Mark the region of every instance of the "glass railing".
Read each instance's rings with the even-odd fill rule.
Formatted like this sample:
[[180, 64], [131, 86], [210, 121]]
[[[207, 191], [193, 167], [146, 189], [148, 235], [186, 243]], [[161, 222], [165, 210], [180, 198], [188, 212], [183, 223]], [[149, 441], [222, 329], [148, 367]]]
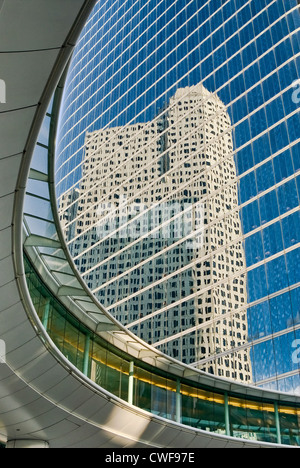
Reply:
[[[265, 393], [258, 390], [247, 391], [241, 386], [239, 391], [230, 391], [230, 385], [220, 381], [220, 387], [213, 377], [205, 378], [203, 373], [164, 356], [134, 337], [109, 315], [94, 298], [76, 272], [61, 236], [56, 209], [53, 204], [53, 183], [51, 179], [55, 122], [58, 104], [54, 101], [49, 108], [33, 158], [24, 206], [24, 264], [28, 288], [36, 314], [49, 339], [49, 350], [56, 348], [85, 377], [117, 398], [160, 417], [188, 426], [217, 434], [263, 442], [300, 446], [300, 404], [295, 396], [290, 399], [288, 404], [282, 403], [278, 393], [278, 399], [252, 396]], [[131, 343], [132, 349], [140, 352], [129, 354], [130, 346], [115, 346], [118, 341]], [[143, 352], [154, 355], [152, 360], [142, 359]], [[179, 368], [178, 373], [165, 370]], [[212, 382], [210, 386], [202, 382]], [[157, 361], [158, 365], [148, 363]], [[111, 338], [106, 340], [106, 333]]]

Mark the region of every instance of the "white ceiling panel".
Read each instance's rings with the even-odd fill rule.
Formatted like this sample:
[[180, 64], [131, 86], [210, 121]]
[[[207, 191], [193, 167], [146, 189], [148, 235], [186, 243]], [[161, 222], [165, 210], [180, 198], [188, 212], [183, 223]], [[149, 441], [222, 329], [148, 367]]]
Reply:
[[19, 391], [7, 396], [7, 397], [2, 398], [1, 404], [3, 404], [6, 409], [7, 412], [12, 411], [14, 411], [19, 408], [28, 406], [29, 405], [33, 402], [39, 399], [38, 395], [34, 394], [29, 387], [24, 387], [26, 388], [23, 388]]
[[[0, 230], [5, 229], [10, 226], [11, 226], [12, 222], [12, 216], [14, 200], [14, 193], [5, 196], [1, 198], [0, 199]], [[0, 132], [1, 134], [1, 129]]]
[[145, 429], [143, 433], [143, 440], [147, 440], [150, 444], [153, 440], [159, 440], [159, 436], [162, 431], [164, 430], [165, 426], [163, 423], [160, 423], [156, 421], [151, 420]]
[[61, 424], [61, 422], [68, 418], [68, 414], [62, 411], [58, 408], [53, 408], [53, 404], [51, 410], [46, 411], [39, 416], [39, 427], [31, 431], [31, 435], [38, 438], [47, 438], [47, 434], [46, 432], [42, 433], [43, 430], [48, 430], [46, 429], [50, 427], [54, 427], [58, 424]]
[[174, 427], [165, 426], [163, 430], [156, 436], [152, 439], [153, 443], [158, 446], [159, 445], [165, 447], [173, 447], [173, 441], [177, 438], [178, 434], [178, 428]]
[[99, 399], [99, 395], [94, 393], [92, 397], [81, 402], [81, 403], [76, 409], [76, 413], [79, 417], [88, 418], [94, 419], [94, 416], [96, 412], [100, 412], [105, 406], [109, 405], [108, 401], [104, 398]]
[[[7, 194], [14, 192], [16, 185], [18, 175], [19, 171], [19, 167], [22, 156], [22, 153], [17, 155], [13, 156], [4, 159], [0, 159], [0, 172], [1, 176], [0, 193], [0, 198]], [[0, 243], [0, 253], [1, 251], [1, 241]], [[0, 257], [1, 259], [1, 252]]]
[[[117, 448], [121, 446], [125, 443], [124, 439], [122, 440], [118, 439], [118, 443], [114, 445], [112, 441], [115, 436], [112, 434], [102, 429], [87, 425], [78, 428], [71, 433], [64, 435], [65, 447], [70, 448], [93, 448], [108, 447], [112, 448], [115, 447]], [[51, 446], [55, 447], [60, 444], [59, 439], [54, 439]]]
[[49, 49], [61, 47], [66, 37], [66, 33], [72, 26], [82, 5], [83, 0], [5, 0], [4, 4], [0, 12], [0, 52]]
[[[1, 383], [0, 388], [0, 406], [2, 409], [2, 398], [20, 391], [21, 389], [26, 388], [26, 384], [16, 376], [6, 364], [1, 364], [0, 369], [0, 379]], [[1, 414], [0, 417], [1, 419]]]
[[11, 231], [10, 227], [5, 228], [7, 229], [0, 230], [0, 259], [2, 259], [6, 257], [12, 250], [12, 246]]
[[0, 287], [6, 284], [15, 279], [15, 275], [14, 270], [13, 263], [11, 255], [7, 256], [9, 257], [2, 259], [4, 260], [0, 260]]
[[[25, 380], [31, 384], [34, 388], [38, 388], [40, 393], [43, 394], [45, 393], [54, 386], [55, 386], [56, 382], [55, 378], [57, 374], [57, 361], [53, 358], [51, 363], [51, 355], [45, 347], [45, 352], [39, 355], [34, 359], [30, 360], [26, 365], [22, 366], [22, 374]], [[37, 374], [37, 368], [39, 368], [39, 372]]]
[[0, 112], [6, 112], [12, 110], [24, 108], [34, 105], [37, 105], [44, 90], [44, 84], [48, 79], [57, 57], [57, 50], [49, 50], [45, 51], [40, 51], [21, 53], [16, 53], [12, 54], [6, 53], [1, 53], [1, 74], [0, 78], [6, 83], [6, 103], [0, 105]]
[[66, 435], [70, 434], [70, 437], [72, 437], [72, 433], [77, 429], [78, 429], [78, 425], [65, 419], [52, 426], [47, 428], [47, 436], [51, 439], [60, 439]]
[[74, 445], [79, 448], [88, 448], [99, 447], [99, 443], [103, 442], [108, 445], [111, 439], [111, 434], [105, 434], [103, 430], [100, 432], [99, 428], [91, 426], [87, 426], [83, 428], [85, 429], [79, 428], [72, 433], [66, 442], [68, 446], [72, 447]]
[[[55, 366], [49, 368], [47, 360], [47, 356], [46, 359], [42, 359], [37, 365], [39, 369], [39, 376], [36, 376], [36, 379], [32, 380], [31, 383], [35, 388], [38, 388], [41, 393], [47, 394], [48, 398], [54, 401], [61, 401], [64, 397], [64, 395], [59, 395], [60, 385], [64, 386], [63, 382], [66, 380], [69, 375], [63, 367], [56, 362]], [[73, 378], [73, 385], [75, 389], [78, 384], [78, 381]], [[71, 393], [71, 389], [69, 386], [69, 390]], [[51, 359], [50, 366], [52, 363]]]
[[24, 149], [32, 124], [33, 119], [36, 111], [36, 106], [10, 112], [0, 112], [0, 159], [17, 154], [23, 153]]
[[[46, 393], [54, 401], [59, 402], [64, 408], [64, 401], [68, 399], [68, 407], [70, 411], [75, 410], [82, 402], [83, 396], [80, 391], [82, 384], [80, 381], [76, 381], [71, 375], [66, 376], [65, 374], [65, 378], [55, 385], [51, 390]], [[86, 392], [83, 398], [87, 398]]]
[[[26, 342], [26, 339], [28, 339], [28, 335], [25, 331], [23, 336], [23, 327], [17, 327], [16, 330], [12, 330], [9, 332], [3, 335], [3, 338], [7, 344], [7, 361], [9, 364], [13, 362], [14, 368], [20, 372], [21, 368], [33, 359], [36, 359], [41, 351], [42, 350], [37, 348], [35, 340], [30, 340]], [[19, 339], [19, 342], [22, 335], [22, 345], [15, 349], [11, 351], [10, 348], [10, 344], [12, 339]], [[43, 370], [37, 366], [36, 370], [37, 374]]]
[[[6, 417], [6, 421], [9, 421], [12, 427], [20, 429], [20, 434], [17, 434], [20, 439], [24, 433], [30, 434], [33, 431], [42, 430], [38, 417], [43, 414], [49, 411], [54, 407], [46, 399], [40, 398], [35, 401], [35, 409], [33, 412], [33, 408], [29, 408], [30, 405], [26, 406], [26, 405], [16, 407], [14, 410], [7, 412]], [[26, 397], [25, 392], [23, 397], [21, 393], [18, 396], [20, 403], [24, 397], [24, 401]], [[7, 422], [7, 427], [11, 433], [10, 425]], [[30, 417], [34, 413], [35, 418]]]
[[19, 314], [19, 312], [21, 308], [21, 302], [16, 302], [18, 303], [14, 304], [10, 307], [5, 309], [6, 310], [1, 310], [1, 335], [3, 335], [16, 327], [24, 325], [26, 328], [26, 324], [28, 327], [28, 317], [27, 319], [25, 315]]

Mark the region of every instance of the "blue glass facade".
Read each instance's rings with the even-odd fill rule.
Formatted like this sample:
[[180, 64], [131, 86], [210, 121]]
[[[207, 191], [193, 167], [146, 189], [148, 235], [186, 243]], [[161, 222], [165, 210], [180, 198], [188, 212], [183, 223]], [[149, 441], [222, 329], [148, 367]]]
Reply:
[[[105, 297], [99, 296], [106, 306], [127, 302], [122, 279], [129, 284], [127, 310], [132, 312], [125, 322], [137, 333], [150, 340], [142, 325], [152, 330], [151, 342], [161, 350], [214, 373], [222, 358], [222, 366], [236, 370], [222, 376], [239, 379], [239, 368], [247, 357], [241, 351], [246, 349], [251, 363], [251, 383], [290, 392], [300, 392], [298, 349], [300, 345], [299, 274], [299, 107], [300, 101], [299, 6], [297, 0], [230, 0], [222, 2], [193, 0], [108, 1], [99, 0], [85, 28], [74, 53], [67, 78], [61, 111], [57, 147], [56, 176], [58, 197], [62, 200], [68, 193], [73, 218], [68, 218], [68, 242], [74, 257], [81, 251], [79, 267], [92, 289], [96, 289], [94, 281], [105, 290]], [[93, 245], [99, 241], [93, 230], [93, 220], [86, 228], [80, 227], [80, 200], [85, 199], [82, 191], [87, 178], [87, 133], [138, 127], [164, 118], [170, 120], [170, 104], [178, 90], [189, 90], [200, 84], [207, 90], [206, 101], [218, 98], [222, 102], [231, 125], [227, 153], [235, 162], [235, 174], [208, 193], [201, 192], [200, 201], [209, 203], [221, 191], [225, 198], [229, 186], [237, 190], [240, 227], [236, 238], [218, 245], [218, 255], [212, 250], [205, 252], [206, 272], [208, 277], [223, 254], [225, 265], [222, 286], [211, 277], [195, 291], [191, 279], [194, 273], [189, 264], [198, 260], [185, 254], [184, 238], [179, 251], [169, 250], [171, 256], [177, 255], [175, 264], [161, 250], [167, 246], [137, 243], [133, 250], [132, 241], [122, 244], [122, 249], [130, 248], [130, 256], [139, 252], [138, 261], [130, 263], [131, 276], [126, 277], [127, 264], [120, 268], [119, 243], [96, 259]], [[227, 289], [227, 302], [241, 286], [246, 287], [245, 306], [227, 303], [225, 314], [202, 317], [194, 316], [195, 302], [211, 299], [212, 303]], [[206, 355], [191, 352], [188, 356], [179, 351], [201, 346], [201, 339], [207, 318], [215, 325], [210, 325], [210, 335], [218, 336], [220, 325], [224, 325], [221, 340], [229, 337], [227, 348], [215, 344], [205, 347]], [[243, 245], [243, 258], [239, 270], [226, 269], [226, 263], [230, 264], [230, 254], [241, 241]], [[214, 215], [208, 224], [222, 232], [218, 219]], [[168, 134], [168, 128], [164, 127], [152, 140], [157, 141]], [[95, 187], [102, 187], [105, 175], [94, 179]], [[238, 336], [240, 327], [246, 327], [247, 341]], [[122, 314], [116, 305], [111, 311], [121, 320]], [[196, 155], [211, 154], [198, 146]], [[188, 163], [185, 159], [177, 163], [176, 171]], [[160, 328], [168, 331], [162, 336], [153, 336]], [[221, 130], [214, 138], [220, 143], [224, 137]], [[159, 177], [163, 178], [172, 169], [167, 167]], [[227, 203], [229, 213], [234, 211], [235, 205]], [[214, 169], [208, 167], [206, 183]], [[156, 263], [152, 277], [153, 255]], [[170, 293], [178, 291], [175, 301]], [[187, 113], [193, 115], [191, 109], [187, 104]], [[149, 254], [141, 257], [143, 249]], [[149, 304], [149, 310], [140, 309]], [[246, 311], [246, 320], [240, 317]], [[152, 293], [153, 303], [148, 302]]]

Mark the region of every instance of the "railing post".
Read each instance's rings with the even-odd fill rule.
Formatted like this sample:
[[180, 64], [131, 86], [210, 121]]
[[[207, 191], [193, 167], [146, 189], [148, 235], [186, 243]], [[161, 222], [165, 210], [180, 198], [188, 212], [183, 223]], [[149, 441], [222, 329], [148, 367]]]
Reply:
[[278, 402], [274, 402], [275, 418], [276, 427], [277, 439], [277, 443], [281, 445], [282, 444], [281, 435], [280, 421], [279, 414], [278, 406]]
[[230, 427], [230, 423], [229, 406], [229, 399], [228, 394], [226, 391], [224, 394], [224, 401], [225, 419], [225, 425], [226, 435], [229, 436], [231, 435]]
[[128, 392], [128, 402], [131, 406], [133, 404], [133, 400], [134, 382], [134, 363], [132, 360], [129, 365], [129, 373]]
[[181, 383], [180, 379], [177, 379], [176, 388], [176, 421], [177, 423], [181, 423], [182, 421], [182, 407], [181, 388]]

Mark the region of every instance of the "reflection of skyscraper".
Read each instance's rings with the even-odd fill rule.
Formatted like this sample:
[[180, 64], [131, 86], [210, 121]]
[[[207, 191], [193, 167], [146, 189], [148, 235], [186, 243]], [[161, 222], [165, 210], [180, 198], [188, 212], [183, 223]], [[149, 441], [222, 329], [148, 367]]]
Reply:
[[[57, 140], [56, 189], [60, 200], [81, 186], [87, 174], [85, 155], [87, 134], [111, 130], [122, 133], [122, 129], [140, 125], [140, 135], [144, 127], [144, 151], [153, 139], [154, 153], [158, 151], [161, 163], [146, 173], [145, 159], [134, 162], [143, 164], [144, 173], [136, 166], [133, 184], [140, 188], [136, 203], [141, 205], [145, 187], [141, 181], [155, 171], [161, 175], [159, 182], [153, 182], [152, 189], [163, 200], [170, 187], [176, 187], [180, 178], [191, 177], [171, 199], [177, 210], [191, 200], [194, 190], [187, 159], [178, 169], [171, 167], [170, 157], [180, 162], [180, 150], [192, 153], [193, 148], [205, 156], [207, 152], [198, 149], [198, 142], [186, 139], [180, 149], [179, 131], [186, 133], [183, 122], [174, 120], [182, 114], [178, 105], [172, 108], [176, 93], [187, 91], [199, 83], [225, 103], [231, 126], [229, 147], [233, 142], [236, 177], [230, 171], [229, 164], [219, 168], [221, 177], [228, 179], [228, 188], [221, 187], [215, 200], [208, 186], [213, 178], [218, 179], [217, 164], [201, 174], [202, 205], [194, 224], [211, 197], [211, 213], [225, 205], [228, 198], [233, 200], [222, 223], [236, 223], [236, 193], [238, 197], [242, 234], [232, 242], [239, 253], [241, 241], [246, 259], [240, 259], [240, 285], [231, 267], [237, 271], [238, 265], [227, 255], [228, 243], [219, 244], [220, 263], [204, 255], [201, 262], [209, 262], [206, 272], [224, 261], [225, 285], [221, 294], [221, 283], [211, 283], [211, 279], [201, 275], [201, 292], [194, 286], [196, 243], [192, 252], [188, 241], [158, 246], [159, 239], [137, 242], [131, 256], [126, 257], [128, 249], [115, 256], [119, 241], [110, 242], [111, 264], [108, 253], [101, 264], [107, 287], [101, 290], [100, 277], [96, 278], [84, 252], [94, 246], [96, 264], [97, 253], [95, 247], [98, 233], [79, 225], [80, 219], [68, 220], [69, 249], [74, 253], [82, 240], [82, 251], [76, 261], [86, 272], [83, 277], [94, 289], [93, 280], [98, 281], [95, 291], [103, 300], [115, 296], [117, 302], [107, 303], [110, 310], [123, 317], [141, 337], [150, 335], [154, 345], [182, 360], [200, 362], [205, 369], [221, 367], [220, 357], [228, 365], [238, 359], [233, 370], [226, 368], [225, 375], [233, 375], [243, 356], [238, 354], [247, 347], [251, 357], [252, 379], [255, 384], [279, 390], [299, 393], [300, 383], [299, 363], [292, 358], [295, 343], [300, 337], [299, 304], [300, 296], [299, 281], [299, 103], [295, 96], [295, 84], [299, 79], [298, 57], [299, 53], [299, 6], [297, 0], [253, 0], [220, 2], [189, 0], [151, 0], [147, 1], [99, 0], [81, 36], [71, 62], [63, 96]], [[192, 354], [206, 324], [195, 316], [196, 295], [203, 296], [218, 287], [223, 301], [223, 294], [235, 295], [244, 285], [243, 274], [247, 275], [247, 293], [248, 343], [244, 346], [243, 331], [230, 330], [223, 344], [231, 342], [228, 356], [221, 346], [205, 346], [212, 353], [206, 359]], [[138, 272], [135, 261], [152, 249], [152, 262], [144, 262]], [[211, 329], [220, 334], [220, 326], [230, 327], [232, 321], [225, 324], [208, 322]], [[114, 281], [116, 262], [127, 270]], [[80, 210], [83, 197], [79, 196], [70, 206]], [[131, 134], [132, 144], [139, 145], [138, 129]], [[129, 289], [134, 282], [143, 286], [143, 293]], [[160, 119], [160, 129], [156, 136], [152, 135], [151, 124], [156, 128]], [[157, 272], [161, 275], [168, 275], [168, 289]], [[121, 197], [134, 209], [127, 195], [120, 192]], [[215, 225], [220, 242], [222, 233], [221, 226]], [[166, 324], [181, 332], [172, 335]], [[75, 237], [75, 227], [81, 231], [82, 237]], [[178, 151], [172, 154], [172, 140]], [[109, 177], [121, 171], [119, 165]], [[229, 237], [229, 225], [223, 235]], [[125, 166], [131, 166], [121, 156]], [[123, 296], [128, 288], [128, 300]], [[184, 123], [191, 127], [195, 122]], [[161, 214], [156, 213], [157, 223]], [[170, 196], [167, 208], [170, 212]]]
[[[233, 158], [232, 127], [226, 108], [219, 98], [207, 91], [202, 85], [178, 90], [160, 116], [150, 123], [104, 129], [87, 134], [83, 177], [73, 206], [73, 215], [77, 220], [70, 237], [75, 239], [72, 253], [79, 268], [98, 297], [115, 316], [143, 338], [166, 352], [187, 362], [198, 362], [201, 369], [219, 375], [246, 382], [251, 381], [251, 369], [249, 351], [240, 349], [237, 354], [228, 355], [229, 350], [241, 347], [247, 343], [247, 332], [245, 259], [239, 215], [235, 164]], [[62, 219], [66, 227], [71, 216], [67, 208], [72, 192], [63, 198], [66, 202], [61, 204]], [[205, 362], [208, 356], [219, 356], [214, 362]], [[174, 336], [178, 335], [178, 343], [174, 345]]]

